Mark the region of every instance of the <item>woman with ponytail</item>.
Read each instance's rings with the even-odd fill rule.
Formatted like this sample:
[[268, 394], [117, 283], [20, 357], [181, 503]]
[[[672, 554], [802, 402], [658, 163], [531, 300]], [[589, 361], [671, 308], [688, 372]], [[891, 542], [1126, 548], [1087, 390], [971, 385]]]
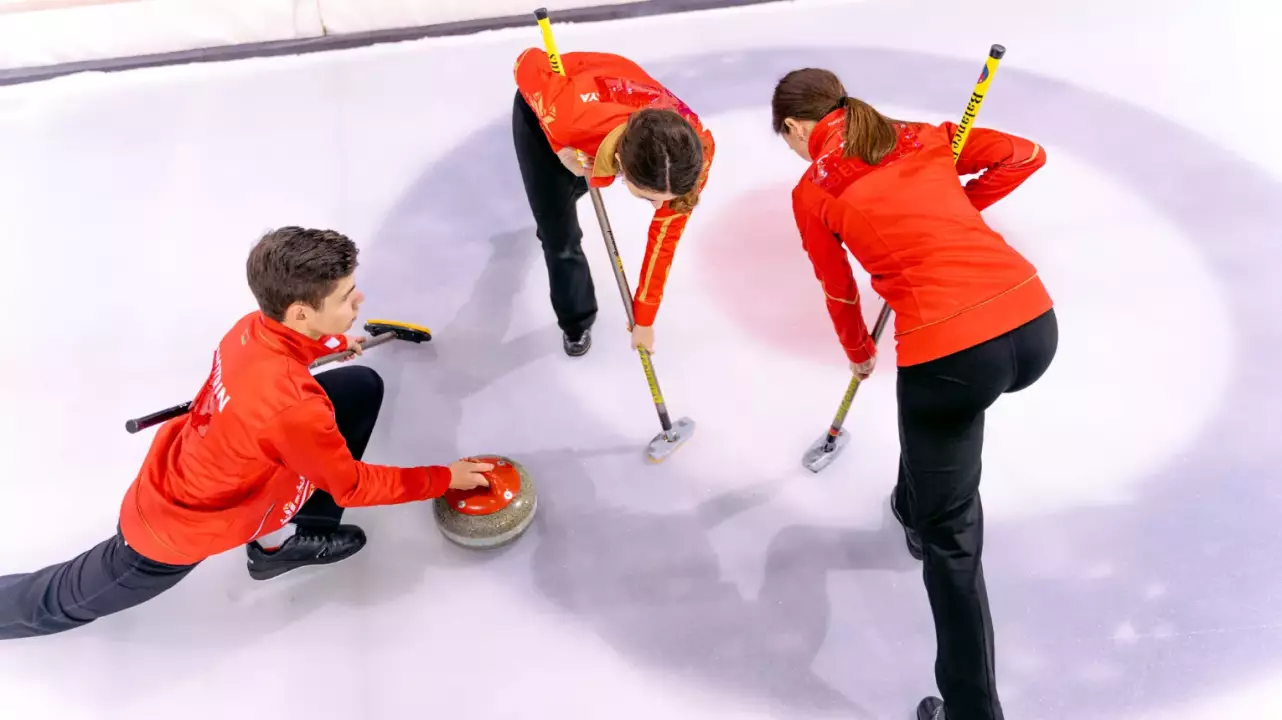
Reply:
[[678, 241], [706, 183], [714, 151], [713, 138], [690, 108], [632, 61], [614, 54], [581, 52], [560, 56], [568, 77], [553, 71], [546, 52], [530, 47], [518, 57], [514, 70], [517, 86], [513, 118], [514, 141], [518, 162], [548, 269], [551, 302], [563, 335], [564, 350], [571, 356], [581, 356], [590, 348], [590, 331], [598, 310], [593, 281], [581, 246], [582, 234], [576, 210], [577, 201], [592, 187], [605, 188], [619, 175], [631, 194], [652, 204], [656, 211], [649, 227], [647, 245], [633, 300], [634, 326], [631, 345], [653, 350], [653, 326]]
[[[1028, 140], [993, 130], [972, 128], [956, 164], [950, 147], [956, 124], [934, 125], [890, 119], [862, 100], [851, 98], [833, 72], [801, 68], [784, 76], [773, 93], [773, 128], [810, 166], [793, 192], [794, 215], [839, 338], [855, 374], [863, 380], [873, 371], [877, 349], [863, 320], [860, 299], [846, 251], [870, 274], [872, 287], [894, 310], [900, 462], [890, 506], [905, 530], [909, 552], [924, 564], [924, 580], [935, 622], [937, 641], [936, 681], [942, 697], [926, 697], [917, 708], [918, 720], [1001, 720], [1003, 715], [996, 687], [993, 631], [982, 568], [983, 520], [979, 491], [985, 411], [1002, 395], [1027, 388], [1046, 372], [1058, 347], [1058, 331], [1052, 301], [1034, 266], [985, 223], [979, 212], [1008, 194], [1046, 163], [1045, 150]], [[963, 186], [958, 177], [979, 174]]]

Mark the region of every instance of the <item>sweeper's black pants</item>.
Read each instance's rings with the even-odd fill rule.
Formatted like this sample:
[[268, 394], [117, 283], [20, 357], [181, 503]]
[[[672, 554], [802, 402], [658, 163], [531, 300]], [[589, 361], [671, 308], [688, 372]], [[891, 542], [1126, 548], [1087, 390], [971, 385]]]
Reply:
[[1057, 320], [1052, 310], [1017, 329], [969, 349], [919, 365], [898, 368], [897, 385], [901, 454], [895, 504], [906, 525], [918, 532], [923, 546], [924, 579], [934, 619], [937, 640], [936, 679], [949, 720], [1004, 720], [996, 686], [993, 630], [981, 561], [983, 545], [983, 516], [979, 492], [985, 411], [1003, 394], [1025, 389], [1043, 375], [1055, 355], [1058, 343]]
[[[71, 560], [35, 572], [0, 577], [0, 639], [14, 639], [53, 634], [77, 628], [95, 620], [139, 605], [172, 588], [194, 569], [196, 565], [170, 565], [147, 559], [126, 545], [118, 527], [114, 535]], [[355, 459], [361, 459], [372, 434], [383, 397], [383, 382], [374, 370], [364, 366], [351, 366], [318, 373], [316, 378], [334, 405], [338, 427]], [[328, 494], [317, 489], [291, 521], [299, 527], [330, 529], [337, 527], [343, 511]]]
[[541, 243], [549, 280], [551, 303], [560, 327], [572, 340], [577, 341], [594, 323], [598, 309], [594, 285], [587, 259], [581, 245], [583, 234], [577, 215], [577, 203], [588, 190], [586, 179], [575, 175], [564, 166], [550, 145], [533, 110], [517, 91], [513, 111], [514, 146], [527, 197], [536, 225], [536, 234]]

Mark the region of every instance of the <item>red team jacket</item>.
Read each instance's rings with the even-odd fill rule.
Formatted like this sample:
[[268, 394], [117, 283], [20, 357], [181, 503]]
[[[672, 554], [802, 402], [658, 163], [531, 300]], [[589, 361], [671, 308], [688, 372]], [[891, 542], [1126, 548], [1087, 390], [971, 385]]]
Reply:
[[[615, 155], [617, 144], [630, 114], [643, 108], [673, 109], [692, 123], [703, 142], [704, 165], [699, 188], [705, 187], [715, 148], [712, 136], [702, 125], [697, 115], [683, 102], [629, 59], [607, 53], [573, 52], [560, 56], [568, 78], [552, 71], [546, 51], [528, 47], [517, 59], [514, 72], [519, 92], [534, 111], [554, 151], [571, 147], [594, 159], [589, 183], [598, 188], [611, 185], [618, 171]], [[646, 251], [634, 298], [634, 314], [637, 325], [652, 326], [657, 314], [676, 247], [690, 215], [674, 212], [666, 203], [655, 213], [649, 229]]]
[[[794, 215], [805, 247], [826, 296], [829, 312], [848, 359], [856, 364], [870, 359], [877, 351], [862, 316], [859, 295], [845, 251], [846, 247], [870, 274], [872, 287], [894, 310], [898, 366], [920, 364], [970, 347], [1003, 334], [1047, 312], [1053, 304], [1034, 267], [983, 221], [979, 212], [1015, 189], [1046, 162], [1045, 151], [1030, 141], [994, 130], [972, 128], [956, 166], [950, 145], [956, 124], [897, 123], [898, 145], [878, 166], [868, 166], [858, 158], [842, 159], [845, 120], [843, 111], [835, 111], [817, 124], [808, 143], [813, 163], [793, 191]], [[963, 186], [957, 177], [986, 171]]]
[[175, 565], [192, 564], [282, 528], [317, 488], [327, 491], [341, 507], [368, 506], [429, 499], [443, 494], [451, 481], [448, 467], [397, 468], [355, 461], [337, 427], [333, 406], [307, 367], [315, 358], [347, 348], [345, 336], [312, 340], [257, 312], [245, 316], [226, 334], [215, 351], [211, 373], [193, 401], [191, 412], [160, 426], [141, 469], [122, 501], [120, 524], [124, 539], [136, 552], [155, 561]]

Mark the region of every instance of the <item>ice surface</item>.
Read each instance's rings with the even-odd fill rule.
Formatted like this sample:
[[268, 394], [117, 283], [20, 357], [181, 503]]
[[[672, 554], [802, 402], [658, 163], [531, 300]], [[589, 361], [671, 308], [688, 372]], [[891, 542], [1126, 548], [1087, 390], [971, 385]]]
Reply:
[[[707, 192], [680, 247], [657, 329], [656, 369], [672, 414], [697, 420], [695, 438], [663, 466], [645, 464], [641, 452], [658, 427], [588, 200], [579, 207], [602, 309], [593, 351], [581, 360], [564, 357], [509, 138], [513, 58], [541, 41], [536, 28], [305, 56], [69, 78], [0, 91], [0, 231], [7, 271], [0, 299], [11, 320], [0, 354], [0, 432], [7, 512], [0, 536], [0, 575], [68, 559], [107, 535], [152, 433], [126, 435], [123, 420], [188, 399], [204, 377], [214, 342], [253, 303], [243, 281], [244, 252], [263, 230], [288, 223], [337, 228], [361, 243], [365, 317], [393, 317], [433, 328], [431, 346], [380, 347], [365, 358], [387, 381], [387, 398], [367, 460], [393, 464], [443, 463], [472, 452], [513, 455], [540, 478], [540, 517], [522, 541], [496, 556], [465, 552], [440, 538], [425, 504], [349, 511], [372, 540], [353, 560], [259, 584], [249, 580], [238, 551], [214, 558], [155, 602], [68, 634], [0, 645], [0, 717], [77, 719], [275, 717], [900, 718], [933, 689], [933, 632], [921, 578], [885, 508], [897, 458], [891, 344], [847, 420], [854, 439], [843, 457], [817, 477], [800, 468], [800, 455], [832, 418], [848, 376], [789, 213], [788, 193], [803, 167], [769, 131], [769, 92], [779, 74], [803, 65], [832, 67], [855, 93], [895, 113], [939, 121], [958, 117], [990, 43], [1009, 48], [979, 119], [1043, 143], [1049, 166], [986, 217], [1038, 265], [1059, 305], [1061, 351], [1046, 379], [991, 413], [985, 460], [986, 570], [997, 627], [999, 675], [1008, 718], [1120, 719], [1282, 716], [1282, 613], [1277, 522], [1279, 304], [1282, 154], [1240, 128], [1251, 116], [1276, 117], [1277, 99], [1243, 90], [1266, 88], [1280, 68], [1252, 5], [1201, 1], [1179, 10], [1144, 2], [1037, 5], [1001, 0], [973, 13], [921, 2], [801, 3], [559, 28], [560, 49], [604, 49], [633, 56], [695, 106], [718, 137], [718, 156]], [[650, 209], [615, 187], [604, 196], [634, 286]]]

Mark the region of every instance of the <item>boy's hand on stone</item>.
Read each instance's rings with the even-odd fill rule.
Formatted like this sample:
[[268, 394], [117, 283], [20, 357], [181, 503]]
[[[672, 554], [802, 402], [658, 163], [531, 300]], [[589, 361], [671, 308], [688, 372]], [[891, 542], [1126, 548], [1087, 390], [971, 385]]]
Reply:
[[479, 463], [468, 460], [459, 460], [448, 466], [451, 473], [450, 489], [468, 490], [478, 487], [489, 487], [489, 480], [481, 473], [493, 470], [494, 465], [486, 463]]

